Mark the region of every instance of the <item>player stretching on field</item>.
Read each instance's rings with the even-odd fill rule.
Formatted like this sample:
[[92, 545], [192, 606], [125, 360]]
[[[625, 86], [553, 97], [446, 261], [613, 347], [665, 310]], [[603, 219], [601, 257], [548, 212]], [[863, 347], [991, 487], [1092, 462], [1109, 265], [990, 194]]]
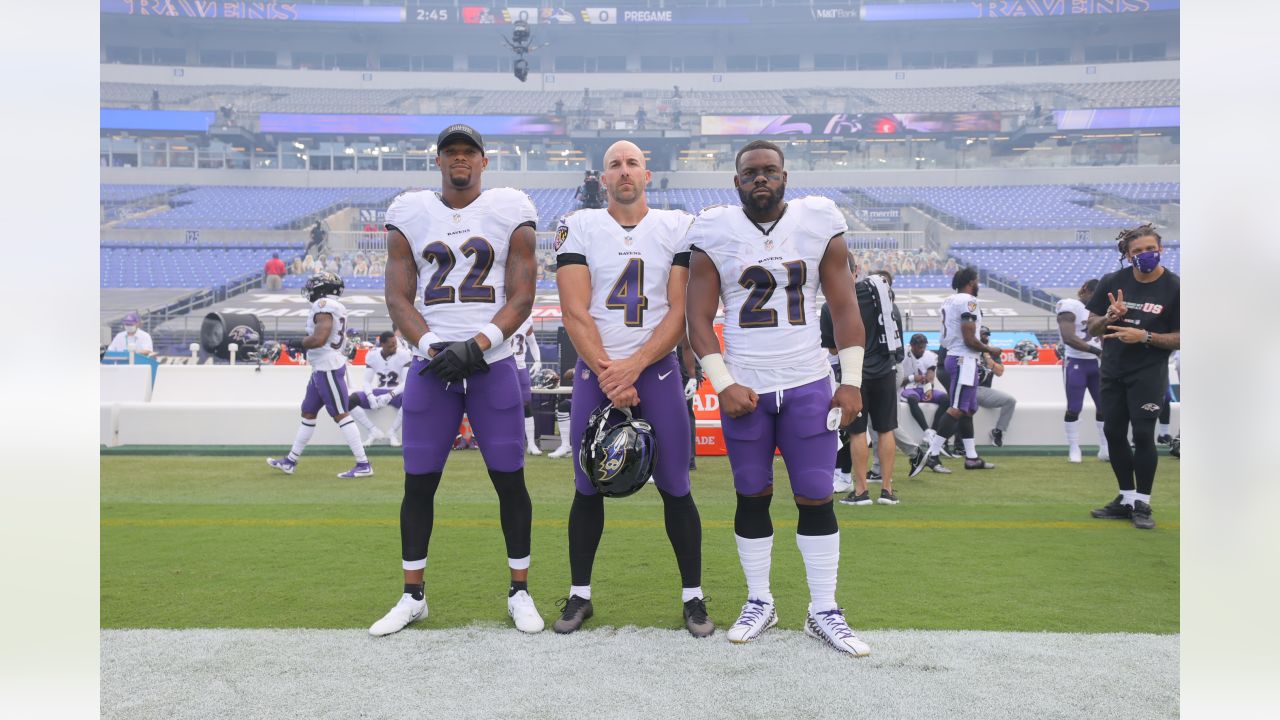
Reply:
[[481, 191], [481, 175], [487, 163], [480, 134], [466, 125], [452, 125], [439, 135], [437, 161], [442, 173], [442, 191], [405, 192], [386, 211], [389, 251], [386, 275], [386, 297], [390, 316], [415, 351], [403, 399], [405, 488], [400, 517], [405, 592], [395, 607], [369, 629], [372, 635], [387, 635], [428, 614], [423, 582], [434, 515], [434, 496], [464, 411], [481, 442], [480, 450], [497, 494], [511, 577], [507, 606], [518, 630], [538, 633], [544, 625], [527, 590], [532, 510], [522, 471], [525, 447], [518, 378], [509, 338], [529, 316], [534, 297], [536, 273], [535, 244], [536, 209], [525, 193], [507, 188]]
[[[1160, 265], [1161, 238], [1150, 224], [1122, 232], [1116, 247], [1131, 266], [1103, 277], [1087, 306], [1089, 312], [1088, 335], [1102, 338], [1101, 381], [1101, 402], [1105, 433], [1110, 449], [1110, 462], [1121, 492], [1110, 504], [1092, 511], [1094, 518], [1129, 519], [1137, 529], [1154, 529], [1150, 500], [1158, 458], [1155, 437], [1155, 426], [1168, 385], [1169, 353], [1180, 348], [1180, 277]], [[1134, 448], [1131, 452], [1127, 437], [1131, 425]]]
[[[797, 543], [804, 561], [811, 596], [805, 631], [841, 652], [859, 656], [869, 655], [869, 647], [849, 629], [835, 598], [841, 540], [832, 497], [838, 425], [848, 425], [862, 409], [860, 391], [865, 340], [844, 238], [846, 220], [829, 198], [807, 197], [784, 203], [786, 175], [782, 150], [768, 141], [752, 141], [737, 154], [735, 182], [742, 205], [705, 208], [690, 229], [691, 265], [686, 304], [690, 342], [720, 399], [722, 425], [737, 496], [735, 535], [749, 593], [739, 618], [727, 633], [731, 642], [748, 642], [778, 621], [769, 582], [773, 533], [769, 508], [772, 497], [774, 448], [781, 450], [798, 510]], [[817, 297], [820, 285], [829, 303], [843, 381], [833, 392], [827, 353], [821, 346]], [[725, 305], [723, 357], [712, 326], [720, 301]], [[829, 422], [831, 408], [839, 408], [837, 423]]]
[[[349, 402], [352, 416], [369, 434], [365, 442], [366, 446], [386, 438], [393, 447], [401, 446], [400, 431], [403, 420], [401, 395], [412, 358], [411, 350], [400, 342], [399, 338], [392, 332], [383, 332], [379, 337], [379, 347], [366, 353], [364, 384], [366, 390], [352, 393]], [[397, 410], [396, 417], [388, 433], [383, 433], [369, 418], [365, 410], [382, 408], [389, 405]]]
[[345, 287], [340, 276], [325, 271], [312, 275], [303, 288], [303, 295], [312, 303], [306, 326], [308, 336], [301, 341], [312, 371], [301, 408], [301, 423], [291, 450], [284, 458], [267, 458], [267, 464], [287, 474], [293, 474], [300, 457], [315, 431], [318, 412], [323, 407], [333, 417], [356, 460], [355, 467], [337, 476], [341, 478], [368, 477], [374, 473], [367, 459], [355, 420], [349, 416], [348, 394], [346, 380], [346, 309], [337, 299]]
[[557, 278], [566, 329], [579, 355], [574, 374], [570, 429], [576, 489], [568, 520], [571, 587], [561, 616], [553, 626], [557, 633], [575, 632], [593, 612], [590, 582], [594, 559], [604, 526], [604, 498], [591, 483], [578, 458], [589, 417], [601, 406], [632, 407], [652, 425], [658, 438], [654, 479], [663, 502], [666, 528], [681, 575], [683, 612], [687, 630], [698, 638], [714, 633], [714, 624], [708, 619], [701, 587], [701, 523], [690, 488], [690, 430], [682, 380], [674, 350], [684, 333], [684, 300], [689, 254], [685, 237], [694, 217], [682, 211], [649, 209], [644, 192], [650, 177], [642, 150], [628, 141], [619, 141], [606, 151], [601, 182], [608, 191], [608, 208], [576, 211], [565, 218], [556, 235]]
[[1067, 405], [1064, 417], [1064, 427], [1069, 447], [1069, 462], [1078, 463], [1082, 461], [1079, 439], [1079, 415], [1083, 408], [1083, 400], [1086, 388], [1094, 403], [1099, 442], [1098, 459], [1109, 460], [1108, 444], [1105, 438], [1100, 391], [1099, 358], [1102, 352], [1100, 340], [1089, 337], [1087, 330], [1088, 311], [1085, 306], [1091, 299], [1098, 285], [1098, 279], [1090, 279], [1078, 290], [1078, 299], [1064, 298], [1057, 303], [1056, 311], [1060, 337], [1065, 347], [1063, 366], [1063, 376]]

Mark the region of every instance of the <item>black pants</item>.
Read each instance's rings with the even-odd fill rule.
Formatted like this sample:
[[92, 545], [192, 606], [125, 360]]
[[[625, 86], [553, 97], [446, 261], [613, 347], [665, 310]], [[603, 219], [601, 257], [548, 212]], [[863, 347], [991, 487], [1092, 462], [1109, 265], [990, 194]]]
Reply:
[[[1120, 489], [1148, 495], [1152, 492], [1158, 457], [1155, 439], [1155, 425], [1163, 404], [1168, 381], [1167, 365], [1162, 364], [1115, 377], [1102, 376], [1100, 399], [1104, 425], [1104, 434], [1108, 442], [1111, 465]], [[1132, 426], [1133, 450], [1129, 449], [1128, 434]]]

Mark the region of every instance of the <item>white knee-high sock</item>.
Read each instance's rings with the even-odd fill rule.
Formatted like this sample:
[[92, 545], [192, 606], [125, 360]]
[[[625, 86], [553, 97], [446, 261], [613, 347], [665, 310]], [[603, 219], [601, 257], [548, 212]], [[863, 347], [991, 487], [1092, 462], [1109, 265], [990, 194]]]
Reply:
[[560, 447], [568, 447], [571, 445], [570, 430], [570, 415], [567, 413], [557, 413], [557, 422], [560, 438]]
[[398, 409], [396, 416], [390, 429], [390, 434], [399, 434], [403, 424], [403, 409]]
[[524, 417], [525, 425], [525, 433], [527, 441], [529, 447], [536, 447], [535, 422], [535, 417]]
[[840, 550], [839, 540], [840, 536], [838, 532], [828, 535], [796, 535], [797, 543], [806, 567], [807, 579], [811, 595], [811, 608], [813, 612], [822, 612], [838, 608], [835, 598]]
[[1069, 447], [1076, 448], [1079, 446], [1079, 441], [1080, 423], [1078, 419], [1074, 421], [1063, 421], [1064, 428]]
[[367, 462], [367, 458], [357, 426], [354, 420], [348, 418], [339, 422], [339, 428], [350, 449], [354, 456], [357, 463], [363, 463]]
[[1099, 441], [1100, 450], [1104, 450], [1108, 448], [1108, 443], [1104, 431], [1104, 422], [1099, 420], [1096, 423]]
[[770, 585], [771, 553], [774, 539], [772, 535], [761, 538], [744, 538], [735, 534], [738, 551], [748, 588], [748, 597], [771, 603], [773, 602]]
[[295, 462], [299, 459], [313, 435], [316, 428], [316, 421], [305, 419], [302, 419], [292, 447], [288, 455], [288, 459]]
[[979, 457], [976, 451], [976, 440], [973, 438], [962, 438], [962, 442], [965, 452], [966, 459], [975, 459]]
[[371, 421], [363, 407], [351, 407], [350, 414], [358, 424], [369, 432], [373, 432], [377, 426]]

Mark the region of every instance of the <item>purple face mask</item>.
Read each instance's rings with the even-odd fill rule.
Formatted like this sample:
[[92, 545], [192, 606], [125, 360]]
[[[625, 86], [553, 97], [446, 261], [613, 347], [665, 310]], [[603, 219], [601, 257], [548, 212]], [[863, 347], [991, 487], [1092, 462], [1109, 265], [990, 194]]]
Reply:
[[1135, 255], [1131, 260], [1132, 264], [1142, 273], [1151, 273], [1160, 265], [1160, 251], [1147, 251]]

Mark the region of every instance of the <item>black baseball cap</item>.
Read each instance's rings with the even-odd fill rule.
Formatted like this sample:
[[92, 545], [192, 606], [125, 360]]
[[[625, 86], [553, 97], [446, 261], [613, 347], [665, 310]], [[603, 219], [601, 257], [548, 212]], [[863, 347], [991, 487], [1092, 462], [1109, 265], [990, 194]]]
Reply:
[[460, 138], [465, 140], [484, 152], [484, 147], [482, 138], [479, 132], [473, 128], [465, 124], [454, 124], [444, 129], [438, 136], [436, 144], [437, 150], [443, 147], [451, 141]]

